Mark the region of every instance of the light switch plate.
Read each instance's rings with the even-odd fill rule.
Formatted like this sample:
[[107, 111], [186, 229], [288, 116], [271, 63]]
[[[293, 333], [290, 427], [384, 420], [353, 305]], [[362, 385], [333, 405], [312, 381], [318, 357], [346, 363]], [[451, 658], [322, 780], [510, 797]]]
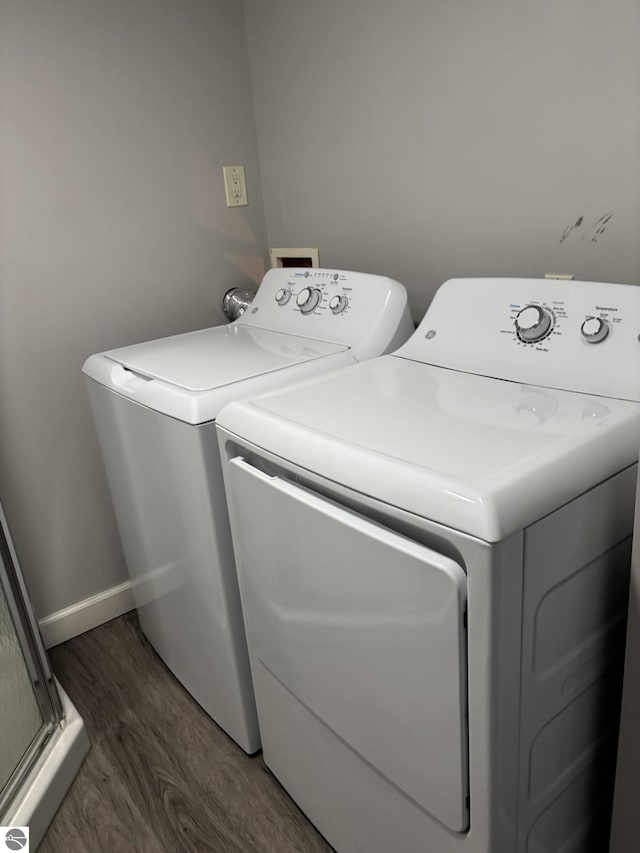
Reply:
[[223, 166], [223, 172], [227, 206], [230, 207], [248, 205], [247, 193], [244, 166]]

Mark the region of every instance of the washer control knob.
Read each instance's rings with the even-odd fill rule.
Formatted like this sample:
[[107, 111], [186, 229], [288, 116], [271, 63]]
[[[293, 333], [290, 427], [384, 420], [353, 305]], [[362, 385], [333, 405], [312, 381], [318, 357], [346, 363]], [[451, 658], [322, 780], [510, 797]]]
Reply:
[[553, 318], [549, 311], [540, 306], [534, 305], [528, 305], [517, 314], [515, 321], [515, 325], [518, 336], [523, 342], [537, 342], [546, 336], [552, 328], [553, 322]]
[[329, 303], [329, 307], [333, 314], [339, 314], [343, 312], [347, 307], [349, 303], [347, 296], [343, 295], [334, 295], [331, 299]]
[[605, 339], [609, 333], [609, 325], [606, 320], [598, 317], [588, 317], [582, 324], [581, 329], [581, 333], [584, 340], [591, 344], [599, 343]]
[[291, 290], [284, 288], [280, 288], [275, 295], [275, 299], [278, 305], [282, 306], [286, 305], [289, 301], [291, 297]]
[[309, 314], [316, 308], [320, 301], [321, 297], [321, 291], [317, 289], [309, 287], [304, 287], [298, 294], [296, 300], [298, 306], [302, 314]]

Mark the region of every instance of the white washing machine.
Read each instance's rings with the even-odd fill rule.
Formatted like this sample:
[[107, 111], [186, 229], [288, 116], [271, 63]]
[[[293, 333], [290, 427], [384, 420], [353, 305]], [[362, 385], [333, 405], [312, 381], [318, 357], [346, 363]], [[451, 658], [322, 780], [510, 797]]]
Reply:
[[609, 284], [508, 279], [470, 279], [445, 282], [413, 337], [392, 355], [226, 407], [217, 422], [265, 762], [338, 853], [592, 853], [606, 850], [618, 716], [640, 416], [640, 288]]
[[395, 348], [413, 332], [404, 286], [384, 277], [333, 270], [280, 269], [268, 271], [249, 310], [234, 323], [92, 355], [83, 368], [142, 630], [164, 661], [201, 706], [249, 754], [259, 749], [260, 743], [214, 423], [221, 408], [231, 400], [354, 363]]

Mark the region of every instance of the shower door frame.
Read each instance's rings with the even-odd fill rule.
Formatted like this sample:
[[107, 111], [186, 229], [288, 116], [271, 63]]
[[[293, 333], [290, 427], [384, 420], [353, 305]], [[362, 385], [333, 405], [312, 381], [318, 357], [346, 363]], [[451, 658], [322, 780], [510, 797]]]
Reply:
[[64, 715], [62, 704], [48, 660], [35, 614], [31, 605], [2, 505], [0, 503], [0, 589], [5, 595], [9, 611], [32, 684], [43, 722], [27, 749], [0, 791], [0, 822], [21, 789], [23, 783], [42, 754], [50, 738], [57, 730]]

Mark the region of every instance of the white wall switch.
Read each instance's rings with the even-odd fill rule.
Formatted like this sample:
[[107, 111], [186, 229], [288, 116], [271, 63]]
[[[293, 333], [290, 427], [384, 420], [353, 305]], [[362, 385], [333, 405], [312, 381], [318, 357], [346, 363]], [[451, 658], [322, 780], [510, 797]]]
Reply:
[[226, 202], [228, 207], [249, 205], [248, 204], [244, 166], [224, 166], [223, 170], [226, 198]]

